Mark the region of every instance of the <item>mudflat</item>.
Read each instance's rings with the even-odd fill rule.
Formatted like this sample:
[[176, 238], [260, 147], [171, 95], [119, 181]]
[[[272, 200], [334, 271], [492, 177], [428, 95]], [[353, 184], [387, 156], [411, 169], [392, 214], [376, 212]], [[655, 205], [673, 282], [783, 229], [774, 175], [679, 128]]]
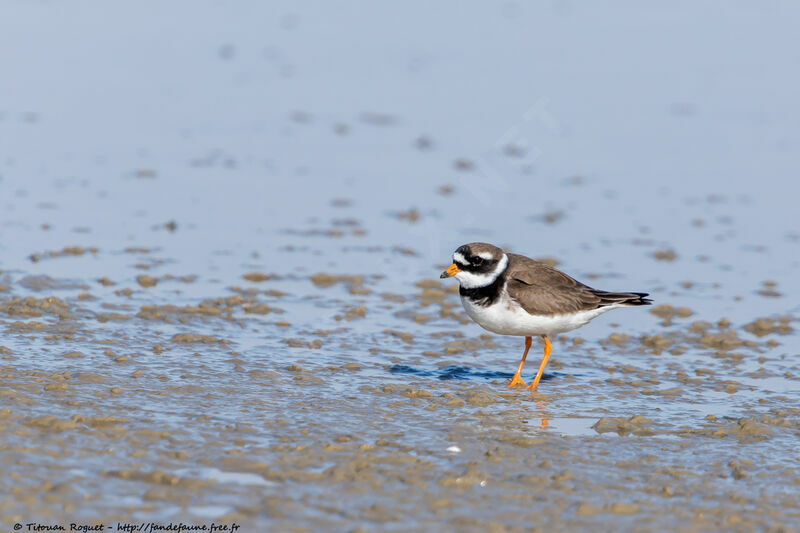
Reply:
[[[431, 7], [421, 19], [409, 10], [365, 5], [359, 15], [322, 6], [244, 4], [227, 10], [212, 2], [175, 3], [144, 10], [23, 3], [5, 7], [11, 24], [0, 36], [0, 64], [6, 65], [0, 108], [0, 492], [1, 524], [233, 523], [252, 531], [800, 531], [800, 381], [800, 232], [796, 223], [797, 75], [780, 35], [791, 35], [799, 13], [760, 12], [763, 38], [747, 43], [730, 36], [754, 19], [746, 7], [728, 6], [724, 20], [689, 3], [655, 15], [639, 8], [488, 6]], [[598, 289], [649, 291], [653, 307], [615, 310], [577, 331], [553, 339], [553, 354], [537, 393], [505, 388], [524, 349], [522, 338], [491, 335], [467, 319], [454, 286], [436, 279], [458, 244], [484, 240], [555, 265]], [[523, 379], [530, 380], [542, 346], [534, 344]], [[458, 21], [482, 25], [487, 38], [475, 39]], [[607, 35], [638, 35], [636, 48]], [[677, 42], [672, 25], [693, 20]], [[412, 47], [405, 27], [419, 30]]]

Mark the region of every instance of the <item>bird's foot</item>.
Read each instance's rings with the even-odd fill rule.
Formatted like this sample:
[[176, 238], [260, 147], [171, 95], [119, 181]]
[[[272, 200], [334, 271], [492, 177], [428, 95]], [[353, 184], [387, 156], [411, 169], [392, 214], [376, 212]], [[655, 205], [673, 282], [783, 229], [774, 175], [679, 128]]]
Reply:
[[536, 392], [539, 382], [539, 379], [537, 379], [531, 383], [530, 386], [528, 386], [525, 388], [531, 392], [531, 393]]
[[508, 385], [508, 388], [512, 388], [517, 386], [521, 386], [525, 387], [526, 383], [522, 380], [520, 374], [515, 374], [512, 379]]

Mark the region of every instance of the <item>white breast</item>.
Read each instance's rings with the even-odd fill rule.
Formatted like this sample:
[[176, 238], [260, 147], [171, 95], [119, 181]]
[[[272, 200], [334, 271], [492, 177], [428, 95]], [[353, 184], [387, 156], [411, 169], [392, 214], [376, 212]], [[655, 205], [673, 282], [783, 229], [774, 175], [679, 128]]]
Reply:
[[550, 336], [579, 328], [601, 314], [618, 306], [612, 305], [590, 310], [558, 315], [532, 315], [528, 313], [516, 302], [507, 295], [504, 286], [500, 298], [491, 305], [483, 306], [474, 304], [466, 297], [461, 297], [462, 305], [469, 316], [482, 327], [487, 330], [495, 333], [507, 335], [530, 336], [546, 335]]

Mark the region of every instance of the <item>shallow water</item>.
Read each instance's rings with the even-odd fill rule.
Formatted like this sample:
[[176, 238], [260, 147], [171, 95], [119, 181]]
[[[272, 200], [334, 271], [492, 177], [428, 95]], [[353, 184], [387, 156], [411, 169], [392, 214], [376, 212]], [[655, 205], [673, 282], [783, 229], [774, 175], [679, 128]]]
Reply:
[[[598, 530], [794, 530], [800, 528], [798, 456], [800, 233], [796, 218], [798, 122], [796, 55], [787, 38], [798, 19], [794, 6], [729, 6], [724, 15], [686, 2], [655, 11], [621, 3], [603, 10], [557, 2], [547, 7], [454, 5], [418, 10], [368, 6], [353, 11], [325, 6], [194, 3], [136, 9], [20, 3], [6, 5], [0, 59], [7, 71], [0, 85], [0, 358], [0, 397], [2, 523], [136, 521], [235, 522], [253, 530]], [[617, 310], [554, 342], [554, 355], [536, 394], [505, 388], [523, 350], [522, 339], [489, 335], [465, 318], [454, 285], [437, 279], [457, 245], [482, 239], [528, 255], [555, 260], [560, 268], [600, 289], [650, 291], [657, 308]], [[523, 377], [532, 379], [541, 347], [536, 346]], [[741, 32], [761, 37], [744, 43]]]

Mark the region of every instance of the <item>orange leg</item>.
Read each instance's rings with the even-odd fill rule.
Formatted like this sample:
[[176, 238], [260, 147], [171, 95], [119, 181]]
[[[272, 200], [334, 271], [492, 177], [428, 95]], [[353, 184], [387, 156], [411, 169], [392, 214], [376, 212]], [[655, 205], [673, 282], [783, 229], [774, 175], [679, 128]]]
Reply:
[[544, 369], [547, 363], [552, 351], [552, 345], [549, 339], [546, 335], [541, 335], [545, 343], [544, 355], [535, 379], [532, 383], [529, 388], [533, 392], [535, 391], [541, 378], [543, 374]]
[[526, 384], [521, 378], [521, 374], [527, 355], [532, 343], [532, 337], [526, 335], [525, 342], [525, 350], [521, 361], [516, 372], [508, 386], [509, 388], [520, 385], [525, 386]]

